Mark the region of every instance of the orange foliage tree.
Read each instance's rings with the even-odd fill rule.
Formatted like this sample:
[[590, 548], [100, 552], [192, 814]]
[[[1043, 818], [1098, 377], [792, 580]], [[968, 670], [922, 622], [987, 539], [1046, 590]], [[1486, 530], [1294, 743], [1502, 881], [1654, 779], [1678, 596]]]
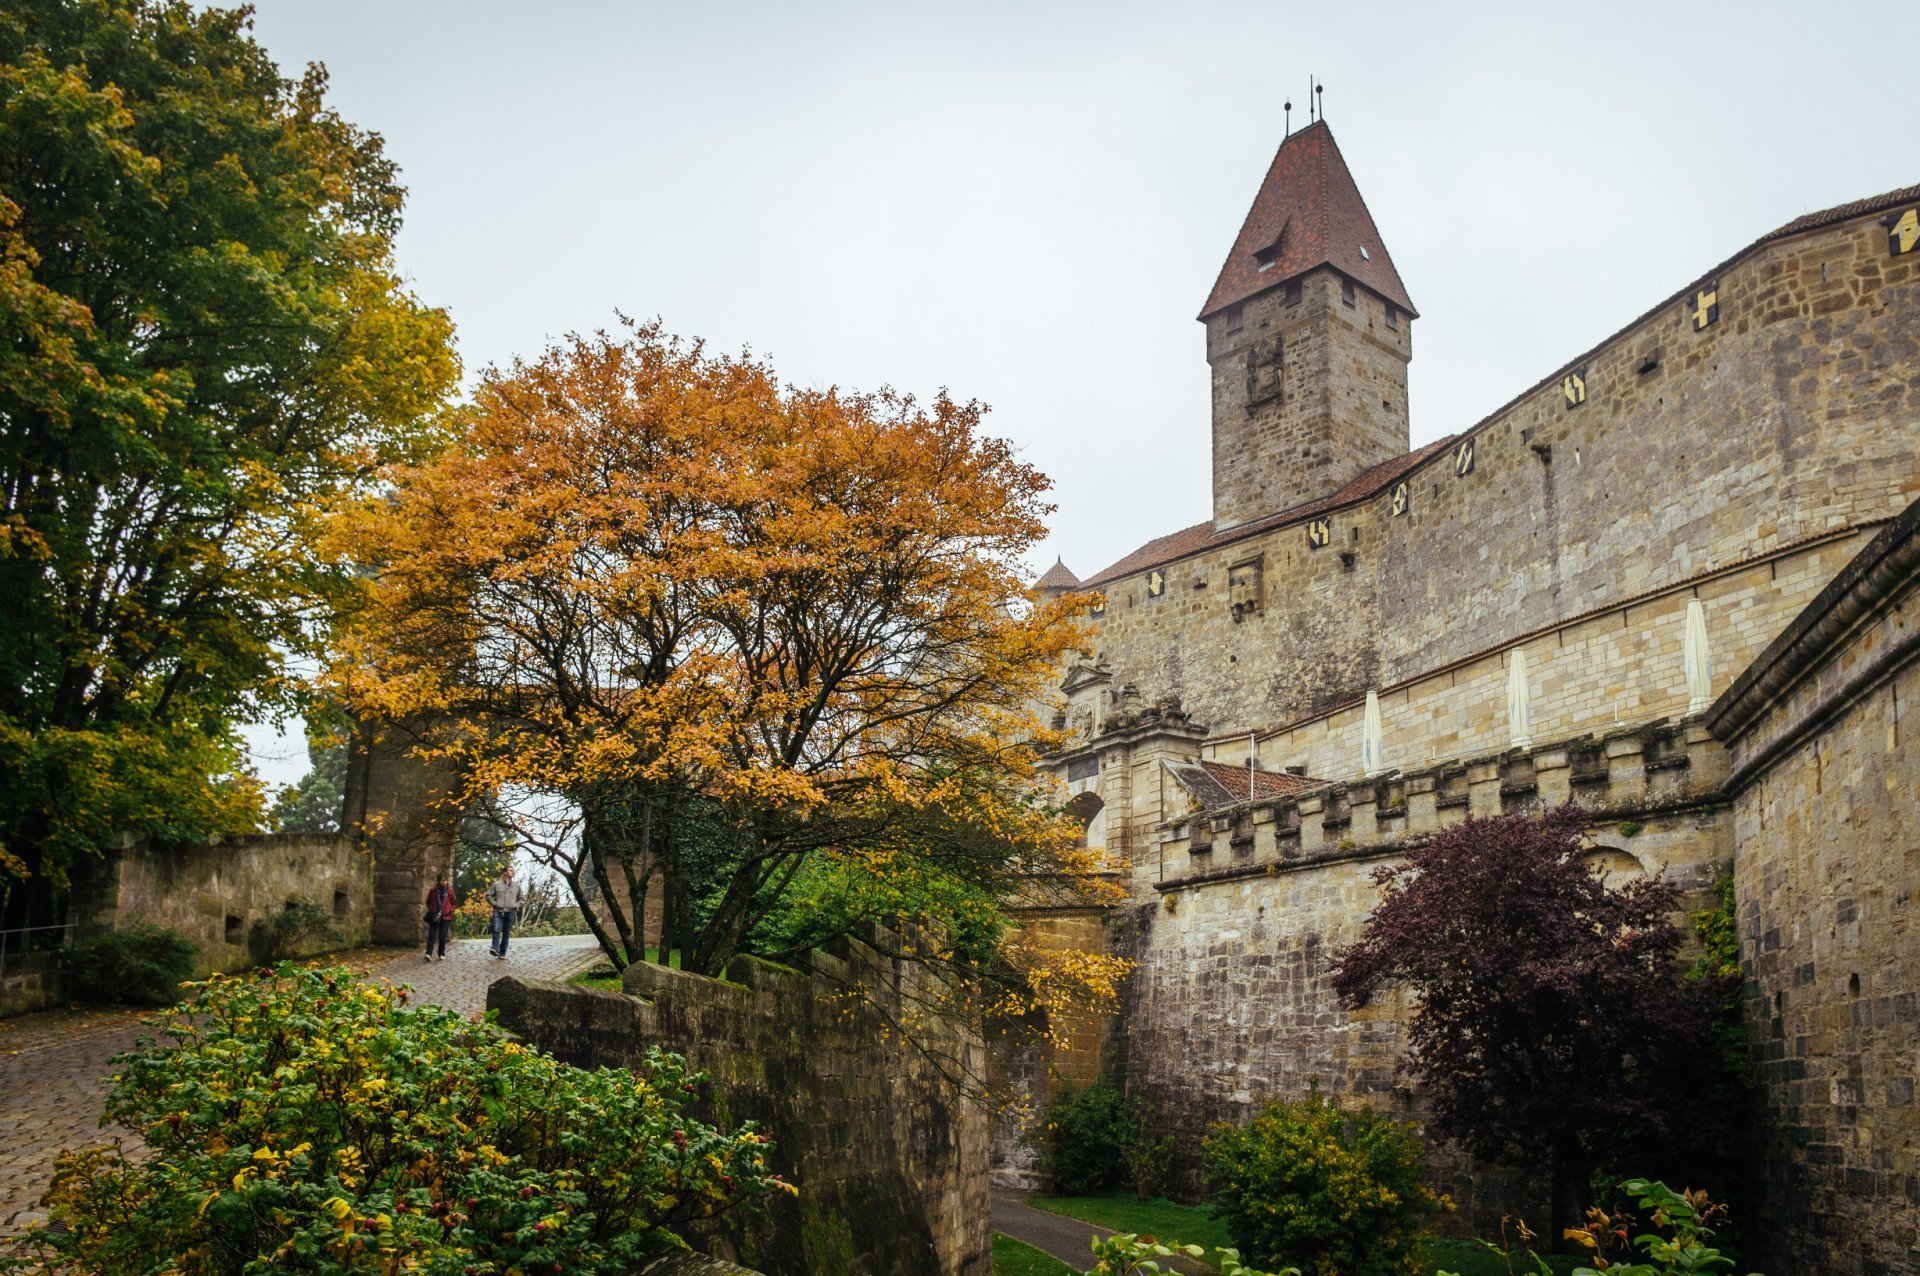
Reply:
[[[1045, 794], [1033, 762], [1044, 739], [1033, 711], [1079, 630], [1072, 603], [1038, 603], [1027, 590], [1022, 559], [1043, 533], [1047, 479], [982, 430], [979, 404], [786, 386], [763, 360], [715, 355], [649, 324], [574, 339], [486, 378], [449, 454], [391, 471], [392, 491], [340, 523], [338, 549], [370, 570], [342, 626], [328, 682], [360, 717], [414, 724], [428, 753], [464, 777], [462, 802], [513, 789], [572, 812], [560, 837], [525, 829], [568, 883], [615, 967], [678, 949], [684, 969], [718, 971], [741, 950], [778, 951], [822, 941], [880, 915], [930, 916], [931, 956], [1035, 976], [1015, 1013], [1062, 994], [1058, 961], [1020, 957], [999, 902], [1040, 882], [1077, 897], [1093, 889], [1097, 865]], [[1107, 997], [1117, 964], [1064, 981]], [[665, 892], [664, 935], [646, 933], [648, 891]]]

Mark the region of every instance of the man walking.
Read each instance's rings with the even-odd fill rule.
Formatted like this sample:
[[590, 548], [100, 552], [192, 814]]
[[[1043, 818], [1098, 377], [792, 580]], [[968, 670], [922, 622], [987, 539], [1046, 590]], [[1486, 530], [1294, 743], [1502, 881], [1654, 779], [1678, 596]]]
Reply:
[[503, 866], [499, 878], [489, 885], [486, 894], [492, 910], [491, 916], [492, 958], [506, 960], [510, 932], [525, 898], [525, 888], [515, 880], [513, 867], [510, 862]]
[[427, 932], [426, 961], [444, 960], [455, 909], [454, 893], [444, 874], [437, 876], [436, 881], [426, 900], [425, 918]]

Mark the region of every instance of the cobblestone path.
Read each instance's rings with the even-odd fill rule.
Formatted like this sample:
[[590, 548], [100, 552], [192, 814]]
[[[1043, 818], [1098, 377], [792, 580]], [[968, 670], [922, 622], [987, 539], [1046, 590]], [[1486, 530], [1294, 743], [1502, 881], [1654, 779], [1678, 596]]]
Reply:
[[[42, 1217], [37, 1207], [60, 1150], [119, 1139], [131, 1146], [138, 1136], [117, 1127], [102, 1128], [100, 1120], [114, 1058], [142, 1036], [141, 1011], [73, 1011], [39, 1013], [0, 1021], [0, 1236], [17, 1230]], [[532, 978], [563, 979], [592, 963], [599, 951], [590, 935], [512, 940], [508, 962], [491, 960], [483, 939], [455, 941], [445, 961], [428, 964], [416, 950], [400, 955], [389, 949], [339, 955], [343, 964], [413, 988], [419, 1002], [444, 1006], [466, 1016], [483, 1010], [489, 984], [506, 973]]]

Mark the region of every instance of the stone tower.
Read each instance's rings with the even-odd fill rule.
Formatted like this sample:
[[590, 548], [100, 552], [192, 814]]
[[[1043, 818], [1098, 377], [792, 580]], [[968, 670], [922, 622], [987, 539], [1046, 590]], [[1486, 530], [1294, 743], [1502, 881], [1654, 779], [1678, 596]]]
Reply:
[[1414, 308], [1327, 124], [1321, 120], [1288, 137], [1279, 148], [1202, 312], [1212, 377], [1214, 527], [1222, 530], [1327, 495], [1364, 469], [1408, 451], [1407, 373]]

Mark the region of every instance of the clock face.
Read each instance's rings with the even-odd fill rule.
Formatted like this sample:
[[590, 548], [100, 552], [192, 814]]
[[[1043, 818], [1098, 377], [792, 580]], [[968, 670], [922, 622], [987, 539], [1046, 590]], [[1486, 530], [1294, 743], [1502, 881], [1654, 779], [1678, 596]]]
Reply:
[[1161, 570], [1155, 569], [1149, 573], [1147, 581], [1148, 592], [1150, 597], [1160, 597], [1164, 592], [1165, 578]]
[[1408, 481], [1403, 480], [1394, 487], [1390, 502], [1390, 514], [1394, 517], [1398, 517], [1404, 514], [1409, 506], [1410, 496], [1410, 487]]
[[1306, 527], [1308, 545], [1310, 549], [1322, 548], [1329, 544], [1331, 539], [1330, 519], [1324, 517], [1309, 520]]

